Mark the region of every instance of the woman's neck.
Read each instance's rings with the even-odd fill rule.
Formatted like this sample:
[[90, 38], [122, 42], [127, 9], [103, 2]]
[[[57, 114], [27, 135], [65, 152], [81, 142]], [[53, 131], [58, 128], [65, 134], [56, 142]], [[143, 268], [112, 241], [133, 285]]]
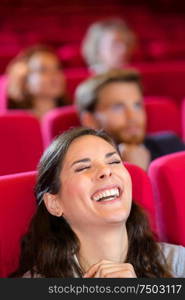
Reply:
[[32, 111], [37, 117], [37, 118], [41, 119], [43, 116], [45, 114], [56, 107], [56, 103], [54, 99], [52, 98], [40, 97], [36, 97], [38, 98], [33, 99], [33, 107]]
[[107, 230], [107, 232], [97, 233], [87, 234], [78, 234], [80, 241], [80, 251], [78, 255], [78, 261], [82, 268], [85, 272], [94, 264], [102, 260], [108, 260], [116, 262], [124, 262], [127, 256], [128, 248], [128, 241], [127, 230], [124, 224], [120, 229], [114, 228], [111, 230]]

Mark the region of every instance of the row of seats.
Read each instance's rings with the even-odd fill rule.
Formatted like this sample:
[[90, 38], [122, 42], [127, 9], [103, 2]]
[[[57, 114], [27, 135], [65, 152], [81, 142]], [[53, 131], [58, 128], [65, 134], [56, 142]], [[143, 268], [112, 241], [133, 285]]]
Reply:
[[[13, 173], [29, 171], [35, 170], [37, 164], [44, 148], [50, 144], [54, 137], [60, 134], [71, 127], [80, 126], [80, 122], [74, 105], [64, 107], [55, 109], [46, 114], [41, 123], [32, 115], [23, 111], [9, 111], [0, 113], [0, 139], [1, 143], [0, 152], [0, 175], [4, 175]], [[177, 135], [182, 136], [180, 112], [173, 101], [160, 99], [160, 101], [154, 98], [145, 101], [145, 105], [148, 118], [148, 124], [147, 133], [154, 133], [162, 131], [174, 131]]]
[[[184, 60], [185, 58], [184, 54], [185, 50], [185, 45], [184, 40], [176, 43], [172, 43], [171, 40], [166, 40], [162, 38], [157, 38], [147, 41], [143, 41], [140, 37], [140, 46], [138, 45], [133, 54], [132, 62], [142, 62], [146, 61], [150, 62], [163, 61], [180, 60]], [[85, 62], [81, 54], [81, 40], [76, 42], [69, 42], [62, 45], [62, 44], [57, 47], [54, 47], [58, 54], [61, 59], [64, 69], [68, 68], [79, 67], [85, 67]], [[21, 45], [13, 45], [8, 43], [7, 45], [0, 46], [0, 73], [3, 73], [8, 63], [12, 59], [27, 46]], [[40, 43], [42, 39], [37, 37], [37, 35], [34, 39], [32, 33], [31, 36], [32, 41], [27, 43], [29, 45]], [[27, 40], [29, 36], [27, 33]]]
[[[133, 184], [133, 199], [145, 209], [147, 213], [153, 230], [161, 241], [185, 245], [185, 222], [184, 215], [185, 205], [184, 201], [185, 194], [185, 190], [181, 188], [184, 182], [185, 152], [169, 155], [156, 159], [151, 165], [149, 169], [149, 178], [143, 170], [136, 166], [127, 163], [125, 165], [131, 176]], [[36, 209], [36, 203], [33, 192], [36, 176], [36, 171], [4, 176], [0, 176], [0, 265], [0, 277], [5, 277], [16, 269], [18, 263], [20, 251], [20, 240], [27, 230], [29, 222]]]
[[[129, 67], [137, 68], [136, 69], [141, 72], [142, 81], [144, 88], [145, 95], [149, 96], [150, 95], [154, 95], [158, 96], [171, 97], [179, 103], [185, 95], [184, 90], [185, 66], [185, 60], [181, 61], [167, 62], [162, 61], [154, 63], [135, 63]], [[69, 93], [72, 100], [74, 97], [74, 92], [76, 88], [83, 80], [87, 79], [90, 75], [86, 68], [70, 68], [64, 70], [66, 76], [67, 82], [67, 89]]]
[[[164, 61], [185, 60], [185, 43], [183, 42], [172, 43], [171, 40], [159, 39], [154, 39], [147, 41], [143, 42], [144, 47], [138, 46], [133, 53], [132, 62], [149, 62]], [[56, 50], [62, 62], [64, 69], [78, 67], [84, 67], [85, 63], [81, 54], [81, 42], [72, 42], [70, 43], [66, 43], [65, 45], [57, 47]]]
[[[68, 45], [74, 43], [80, 43], [88, 26], [95, 21], [112, 15], [121, 17], [125, 19], [137, 33], [140, 38], [141, 43], [141, 54], [145, 60], [153, 57], [159, 59], [165, 56], [172, 58], [176, 55], [177, 58], [184, 56], [183, 52], [184, 42], [184, 20], [183, 15], [177, 14], [170, 15], [159, 13], [154, 13], [146, 7], [142, 6], [126, 6], [118, 1], [111, 5], [106, 2], [106, 6], [98, 4], [99, 7], [98, 12], [95, 5], [88, 7], [87, 2], [83, 7], [72, 5], [66, 9], [66, 6], [61, 3], [50, 11], [51, 7], [47, 5], [47, 9], [43, 8], [40, 14], [37, 6], [38, 13], [35, 16], [35, 6], [31, 6], [26, 7], [27, 15], [25, 15], [25, 7], [13, 8], [13, 16], [10, 12], [12, 8], [9, 6], [9, 13], [10, 17], [7, 16], [7, 10], [3, 11], [1, 6], [0, 15], [7, 17], [3, 19], [3, 29], [1, 33], [3, 46], [0, 47], [0, 54], [5, 57], [12, 54], [15, 55], [24, 47], [41, 41], [46, 43], [49, 42], [54, 45]], [[44, 30], [48, 25], [47, 36]], [[11, 29], [16, 27], [16, 31]], [[179, 46], [174, 48], [174, 44]], [[176, 41], [173, 45], [172, 41]], [[171, 29], [169, 32], [169, 26]], [[34, 14], [34, 23], [33, 21]]]
[[[179, 104], [185, 96], [184, 88], [185, 68], [185, 61], [180, 62], [175, 62], [171, 63], [163, 62], [159, 62], [154, 64], [150, 63], [136, 64], [130, 66], [137, 69], [141, 72], [143, 87], [144, 85], [144, 92], [146, 96], [154, 95], [156, 96], [171, 97]], [[73, 102], [75, 90], [80, 83], [91, 75], [86, 68], [71, 68], [69, 69], [65, 69], [64, 72], [66, 77], [67, 85], [67, 90], [69, 94], [69, 97]], [[0, 110], [6, 107], [6, 95], [7, 79], [6, 75], [0, 75]]]

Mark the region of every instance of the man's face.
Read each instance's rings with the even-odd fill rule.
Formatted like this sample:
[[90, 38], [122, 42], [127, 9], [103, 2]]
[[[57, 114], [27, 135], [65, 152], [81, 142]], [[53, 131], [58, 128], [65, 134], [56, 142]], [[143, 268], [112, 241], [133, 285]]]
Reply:
[[145, 136], [146, 120], [146, 115], [145, 110], [143, 106], [143, 97], [139, 87], [136, 83], [115, 82], [108, 84], [100, 90], [98, 97], [98, 103], [94, 112], [93, 117], [96, 124], [97, 128], [102, 128], [110, 134], [114, 138], [117, 143], [139, 144], [142, 143]]

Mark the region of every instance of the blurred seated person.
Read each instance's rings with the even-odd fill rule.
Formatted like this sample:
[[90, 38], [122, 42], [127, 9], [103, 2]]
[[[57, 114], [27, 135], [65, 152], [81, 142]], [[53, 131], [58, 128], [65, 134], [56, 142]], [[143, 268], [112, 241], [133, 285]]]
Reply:
[[151, 278], [174, 277], [185, 277], [185, 247], [163, 243], [158, 243], [152, 233], [144, 211], [136, 202], [132, 201], [132, 184], [130, 175], [123, 164], [118, 150], [114, 142], [105, 132], [82, 128], [76, 128], [66, 132], [53, 141], [51, 145], [45, 151], [39, 163], [37, 183], [35, 189], [35, 193], [38, 206], [30, 224], [27, 234], [23, 237], [19, 267], [11, 277], [36, 278], [40, 277], [47, 278], [81, 278], [131, 278], [142, 277]]
[[117, 19], [109, 19], [98, 22], [91, 25], [87, 31], [86, 35], [82, 43], [82, 54], [90, 70], [94, 73], [102, 73], [112, 69], [118, 68], [122, 68], [128, 64], [131, 56], [136, 45], [136, 38], [134, 34], [123, 20], [115, 18]]
[[40, 119], [41, 119], [43, 115], [53, 108], [62, 106], [67, 104], [66, 89], [66, 83], [64, 75], [61, 68], [61, 63], [53, 50], [48, 47], [42, 45], [38, 45], [29, 48], [18, 55], [9, 65], [7, 69], [8, 78], [8, 88], [7, 92], [8, 96], [8, 109], [27, 109]]
[[163, 155], [183, 150], [185, 150], [185, 146], [177, 136], [171, 133], [156, 134], [150, 136], [146, 135], [146, 113], [143, 102], [143, 95], [142, 86], [140, 80], [140, 75], [136, 71], [128, 70], [114, 70], [101, 75], [95, 76], [85, 81], [79, 85], [76, 91], [76, 103], [82, 125], [90, 128], [99, 129], [103, 129], [113, 137], [119, 148], [124, 160], [139, 166], [146, 170], [152, 160]]

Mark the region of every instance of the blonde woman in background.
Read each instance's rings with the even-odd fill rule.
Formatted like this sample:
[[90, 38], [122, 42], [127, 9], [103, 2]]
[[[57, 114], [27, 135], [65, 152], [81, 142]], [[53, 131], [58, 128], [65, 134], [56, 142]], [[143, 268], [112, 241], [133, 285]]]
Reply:
[[122, 68], [128, 64], [132, 55], [134, 49], [136, 45], [136, 38], [134, 34], [128, 26], [123, 20], [115, 18], [117, 19], [109, 19], [98, 22], [91, 25], [87, 31], [86, 35], [82, 43], [82, 54], [90, 70], [96, 73], [102, 73], [111, 69]]

